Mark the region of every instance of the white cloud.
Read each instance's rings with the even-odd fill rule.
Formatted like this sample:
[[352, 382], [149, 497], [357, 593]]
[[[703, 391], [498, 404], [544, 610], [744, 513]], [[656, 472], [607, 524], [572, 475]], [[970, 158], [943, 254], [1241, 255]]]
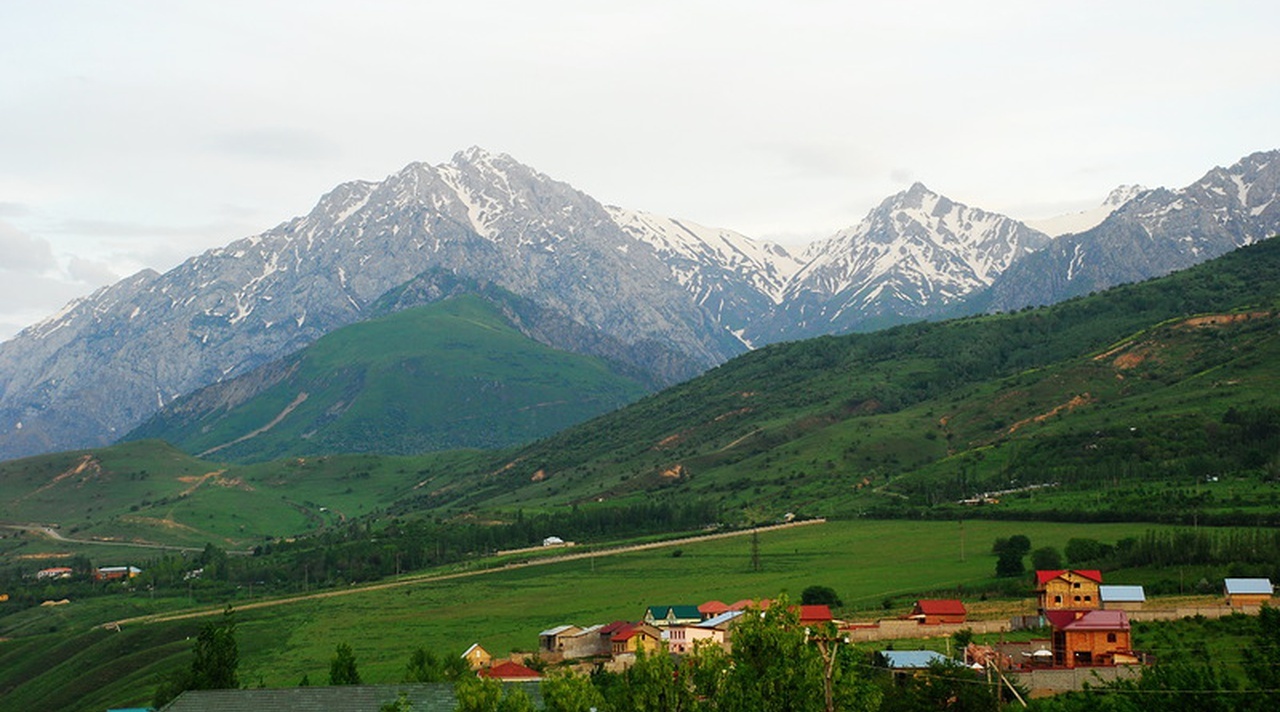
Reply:
[[862, 4], [819, 0], [780, 3], [697, 0], [494, 2], [466, 3], [204, 0], [180, 3], [68, 1], [7, 7], [0, 29], [0, 61], [24, 71], [0, 73], [0, 214], [22, 233], [27, 268], [49, 258], [38, 245], [44, 240], [67, 283], [85, 284], [145, 266], [164, 269], [207, 248], [255, 233], [308, 210], [319, 196], [344, 180], [382, 178], [412, 161], [440, 162], [470, 144], [506, 152], [609, 203], [730, 227], [754, 236], [819, 236], [853, 224], [886, 196], [917, 180], [964, 203], [1019, 216], [1055, 205], [1095, 204], [1119, 183], [1180, 186], [1249, 152], [1280, 147], [1280, 76], [1271, 57], [1280, 4], [1253, 0], [1219, 5], [1171, 0], [1154, 11], [1146, 4], [1088, 1], [1051, 5], [1000, 0]]

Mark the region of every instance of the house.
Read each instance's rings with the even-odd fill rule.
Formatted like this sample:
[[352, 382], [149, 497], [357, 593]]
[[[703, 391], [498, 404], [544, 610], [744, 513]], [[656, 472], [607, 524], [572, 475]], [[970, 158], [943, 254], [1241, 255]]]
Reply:
[[539, 651], [547, 653], [563, 653], [567, 639], [583, 630], [575, 625], [562, 625], [539, 632]]
[[488, 666], [492, 660], [492, 655], [478, 643], [475, 643], [466, 650], [461, 656], [473, 670]]
[[698, 606], [698, 609], [704, 621], [705, 620], [712, 618], [730, 610], [729, 605], [717, 600], [712, 600]]
[[662, 646], [662, 632], [657, 628], [646, 623], [636, 623], [627, 625], [615, 632], [611, 639], [611, 654], [615, 656], [636, 653], [642, 650], [647, 653], [658, 652]]
[[702, 615], [697, 606], [689, 605], [664, 605], [647, 607], [643, 622], [653, 626], [662, 627], [691, 624], [699, 622], [703, 619]]
[[1259, 606], [1270, 603], [1273, 593], [1273, 586], [1268, 578], [1228, 578], [1223, 581], [1227, 605], [1234, 608], [1249, 606]]
[[384, 685], [310, 686], [272, 689], [268, 688], [203, 690], [187, 690], [163, 708], [163, 712], [259, 712], [263, 710], [342, 710], [350, 712], [376, 712], [396, 703], [402, 694], [415, 712], [443, 712], [455, 709], [456, 705], [451, 685], [436, 683], [407, 683]]
[[506, 660], [488, 667], [480, 669], [477, 674], [480, 677], [494, 679], [505, 682], [536, 682], [542, 679], [541, 674], [534, 670], [516, 662]]
[[1145, 602], [1145, 592], [1142, 585], [1100, 585], [1099, 594], [1102, 610], [1122, 610], [1131, 611], [1140, 610]]
[[906, 618], [915, 619], [922, 625], [956, 624], [966, 622], [967, 610], [962, 602], [956, 599], [921, 599], [916, 601], [910, 614]]
[[71, 578], [73, 574], [73, 569], [68, 567], [53, 567], [40, 570], [36, 572], [36, 580], [53, 579], [64, 579]]
[[576, 633], [565, 635], [561, 637], [563, 657], [567, 659], [585, 658], [600, 655], [610, 655], [611, 647], [607, 638], [602, 638], [599, 631], [606, 626], [600, 624], [596, 624], [582, 629]]
[[1138, 659], [1132, 650], [1130, 627], [1127, 612], [1120, 610], [1050, 610], [1044, 614], [1052, 630], [1052, 641], [1053, 661], [1055, 666], [1071, 668], [1093, 666], [1108, 666], [1137, 663]]
[[798, 608], [799, 624], [803, 626], [814, 626], [833, 622], [834, 619], [829, 606], [825, 604], [813, 604], [809, 605], [800, 605]]
[[691, 653], [699, 642], [708, 641], [727, 649], [730, 628], [744, 612], [740, 611], [725, 611], [719, 615], [692, 625], [672, 626], [667, 629], [667, 641], [669, 651], [676, 654], [684, 654]]
[[561, 538], [557, 536], [548, 536], [542, 541], [542, 546], [546, 547], [563, 546], [567, 543]]
[[1038, 596], [1039, 611], [1044, 612], [1054, 610], [1075, 610], [1096, 609], [1100, 607], [1099, 587], [1102, 581], [1101, 571], [1095, 570], [1037, 570], [1036, 575], [1036, 592]]
[[126, 580], [134, 578], [138, 575], [142, 573], [142, 570], [133, 566], [113, 566], [111, 567], [101, 567], [95, 570], [94, 575], [94, 581]]

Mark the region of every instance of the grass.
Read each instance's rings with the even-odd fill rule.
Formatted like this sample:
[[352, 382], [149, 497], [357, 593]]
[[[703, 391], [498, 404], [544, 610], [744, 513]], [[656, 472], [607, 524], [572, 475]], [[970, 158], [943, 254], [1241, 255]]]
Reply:
[[[963, 539], [958, 522], [843, 521], [764, 533], [759, 536], [761, 571], [751, 571], [750, 537], [694, 542], [666, 548], [516, 569], [500, 569], [474, 577], [416, 584], [238, 612], [242, 678], [248, 685], [293, 686], [306, 674], [314, 683], [325, 680], [330, 657], [339, 643], [351, 644], [366, 682], [397, 682], [411, 652], [418, 646], [454, 655], [477, 641], [496, 654], [536, 648], [536, 632], [564, 622], [585, 624], [639, 618], [647, 605], [772, 597], [785, 592], [795, 600], [807, 585], [831, 586], [841, 595], [850, 611], [879, 609], [885, 598], [893, 598], [895, 614], [909, 606], [915, 595], [963, 590], [972, 601], [980, 592], [998, 587], [989, 545], [996, 538], [1022, 532], [1036, 545], [1063, 546], [1069, 537], [1084, 536], [1106, 540], [1142, 534], [1149, 526], [1129, 524], [1083, 525], [965, 521]], [[125, 626], [116, 647], [102, 647], [103, 632], [85, 632], [87, 625], [119, 618], [109, 606], [137, 602], [134, 612], [147, 609], [145, 595], [137, 594], [26, 612], [23, 631], [38, 631], [55, 620], [59, 631], [0, 643], [0, 691], [18, 685], [12, 693], [28, 709], [42, 709], [42, 698], [72, 674], [61, 658], [42, 655], [40, 668], [7, 669], [2, 661], [18, 659], [38, 639], [41, 650], [57, 650], [80, 671], [108, 670], [122, 681], [102, 683], [104, 692], [69, 710], [146, 701], [155, 685], [147, 679], [183, 663], [191, 646], [185, 639], [200, 622], [193, 620]], [[136, 651], [135, 670], [113, 656], [125, 648]], [[156, 609], [174, 608], [176, 601], [153, 603]]]

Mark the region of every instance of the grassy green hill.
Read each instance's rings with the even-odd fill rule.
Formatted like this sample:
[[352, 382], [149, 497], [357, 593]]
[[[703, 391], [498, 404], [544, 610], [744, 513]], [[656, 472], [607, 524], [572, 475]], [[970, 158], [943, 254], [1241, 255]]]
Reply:
[[[1076, 487], [1139, 485], [1146, 478], [1197, 489], [1207, 476], [1235, 482], [1225, 507], [1275, 512], [1269, 486], [1280, 450], [1277, 319], [1280, 296], [1280, 241], [1270, 240], [1178, 274], [1040, 309], [773, 346], [748, 354], [695, 379], [508, 455], [457, 489], [455, 506], [533, 507], [615, 501], [660, 492], [665, 496], [710, 498], [729, 508], [763, 509], [769, 517], [791, 510], [832, 515], [950, 513], [949, 502], [975, 493], [1057, 482], [1062, 486], [1038, 493], [1029, 513], [1062, 495], [1069, 509], [1086, 504], [1068, 495]], [[1147, 508], [1130, 512], [1145, 518], [1155, 513]]]
[[[378, 510], [446, 518], [487, 512], [486, 520], [509, 519], [518, 509], [556, 513], [572, 505], [588, 510], [641, 501], [711, 503], [728, 519], [773, 519], [789, 511], [840, 517], [887, 516], [1071, 518], [1277, 524], [1276, 476], [1280, 469], [1280, 346], [1276, 306], [1280, 301], [1280, 241], [1271, 240], [1171, 276], [1040, 309], [771, 346], [741, 357], [687, 382], [519, 449], [394, 457], [363, 455], [289, 458], [247, 466], [193, 460], [153, 443], [5, 463], [0, 469], [1, 518], [56, 522], [94, 534], [198, 545], [208, 539], [232, 547], [320, 528]], [[464, 299], [398, 314], [320, 342], [306, 359], [313, 374], [331, 374], [354, 365], [374, 375], [340, 418], [364, 414], [397, 431], [383, 396], [409, 368], [473, 365], [477, 374], [522, 371], [555, 379], [535, 363], [516, 368], [504, 345], [528, 343], [502, 326], [482, 303]], [[190, 422], [191, 447], [206, 449], [271, 420], [305, 388], [277, 390], [255, 410], [210, 416], [210, 434]], [[308, 445], [291, 419], [312, 422], [342, 388], [317, 375], [306, 386], [316, 393], [257, 441]], [[399, 336], [418, 327], [440, 364], [405, 359], [417, 337]], [[956, 500], [1002, 489], [996, 506], [961, 507]], [[444, 397], [438, 384], [425, 386], [415, 399]], [[455, 415], [468, 412], [468, 402], [449, 397]]]
[[493, 305], [476, 296], [461, 296], [349, 326], [325, 336], [275, 368], [279, 381], [243, 402], [235, 400], [236, 384], [219, 384], [176, 403], [131, 433], [126, 439], [163, 439], [190, 453], [226, 461], [254, 461], [347, 452], [413, 453], [458, 448], [497, 448], [533, 440], [631, 402], [645, 393], [643, 385], [614, 371], [601, 359], [558, 351], [529, 339], [507, 323]]

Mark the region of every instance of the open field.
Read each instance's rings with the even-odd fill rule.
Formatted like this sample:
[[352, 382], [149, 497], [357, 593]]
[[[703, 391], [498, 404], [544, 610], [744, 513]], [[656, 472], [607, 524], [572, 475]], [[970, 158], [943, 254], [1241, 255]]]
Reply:
[[[476, 641], [497, 654], [535, 648], [537, 631], [565, 622], [581, 624], [640, 618], [646, 605], [771, 597], [783, 592], [796, 599], [805, 587], [816, 584], [834, 587], [850, 609], [880, 609], [885, 598], [893, 598], [891, 613], [904, 612], [917, 594], [963, 590], [970, 600], [997, 586], [990, 546], [995, 537], [1026, 534], [1036, 546], [1063, 546], [1070, 536], [1107, 540], [1136, 535], [1154, 527], [1144, 524], [1066, 524], [975, 521], [957, 522], [844, 521], [762, 533], [759, 537], [760, 571], [751, 571], [751, 537], [688, 542], [631, 553], [604, 555], [523, 568], [495, 569], [469, 577], [412, 584], [238, 612], [242, 679], [246, 684], [294, 685], [306, 674], [314, 683], [325, 679], [329, 659], [338, 643], [351, 644], [366, 682], [396, 682], [412, 650], [419, 647], [456, 655]], [[87, 627], [147, 612], [141, 604], [114, 616], [105, 600], [93, 602], [92, 617], [73, 610], [82, 604], [32, 612], [27, 630], [39, 630], [40, 616], [57, 616], [64, 631], [0, 643], [0, 690], [36, 710], [49, 690], [62, 689], [49, 676], [94, 678], [91, 671], [110, 668], [110, 678], [78, 708], [66, 698], [52, 708], [88, 709], [149, 700], [155, 675], [184, 663], [191, 644], [185, 640], [199, 625], [198, 619], [124, 626], [120, 633]], [[24, 661], [39, 652], [38, 667], [4, 665], [21, 648]], [[135, 654], [146, 676], [126, 663]], [[51, 671], [26, 683], [25, 677]], [[1108, 580], [1125, 581], [1118, 573]]]

